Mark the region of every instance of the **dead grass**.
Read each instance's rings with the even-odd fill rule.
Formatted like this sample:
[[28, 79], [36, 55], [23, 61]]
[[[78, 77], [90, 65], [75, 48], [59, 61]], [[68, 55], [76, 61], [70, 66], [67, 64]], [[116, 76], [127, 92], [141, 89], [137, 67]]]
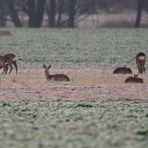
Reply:
[[[78, 19], [82, 21], [79, 21], [77, 25], [80, 27], [93, 27], [100, 28], [98, 27], [115, 28], [129, 28], [134, 27], [134, 25], [136, 17], [136, 12], [125, 12], [117, 14], [102, 13], [95, 15], [91, 15], [87, 17], [81, 16], [82, 17]], [[141, 27], [148, 27], [148, 23], [147, 14], [143, 13], [143, 17], [141, 21]], [[86, 19], [81, 19], [84, 18]]]
[[[51, 74], [63, 73], [69, 76], [71, 80], [70, 83], [70, 84], [75, 85], [92, 85], [96, 86], [99, 84], [124, 84], [124, 80], [131, 74], [121, 75], [123, 74], [112, 74], [113, 69], [108, 69], [104, 71], [103, 69], [93, 69], [89, 68], [91, 69], [74, 69], [76, 70], [70, 69], [65, 70], [59, 69], [52, 69]], [[0, 75], [0, 84], [4, 84], [7, 85], [11, 83], [26, 84], [32, 84], [36, 85], [37, 84], [54, 83], [56, 81], [47, 81], [44, 74], [44, 70], [39, 70], [29, 69], [23, 70], [24, 69], [20, 70], [19, 69], [19, 74], [17, 75], [14, 73], [10, 75]], [[138, 76], [144, 78], [145, 81], [143, 82], [148, 83], [148, 79], [147, 74], [146, 74]], [[132, 70], [134, 71], [135, 74], [136, 72], [136, 70]]]
[[[111, 20], [110, 19], [101, 24], [100, 28], [101, 27], [112, 28], [129, 28], [134, 27], [134, 21], [127, 19], [123, 18], [125, 19]], [[146, 23], [142, 22], [141, 25], [141, 27], [148, 27], [148, 23]]]
[[134, 27], [134, 22], [131, 21], [126, 19], [121, 19], [117, 20], [108, 20], [103, 23], [102, 23], [100, 27], [104, 27], [108, 28], [112, 27], [111, 28], [115, 27], [113, 28], [129, 28]]
[[14, 75], [8, 75], [4, 76], [6, 75], [0, 76], [0, 83], [6, 85], [13, 83], [24, 84], [32, 84], [36, 85], [34, 84], [44, 83], [45, 81], [45, 79], [39, 75], [35, 75], [23, 74], [21, 73], [17, 75], [13, 74]]
[[[52, 69], [51, 73], [53, 74], [58, 73], [62, 73], [66, 74], [71, 78], [71, 82], [62, 82], [48, 81], [45, 79], [44, 70], [42, 69], [20, 69], [18, 75], [12, 74], [13, 75], [0, 76], [0, 100], [20, 100], [25, 99], [34, 101], [41, 100], [47, 101], [52, 100], [122, 100], [126, 99], [131, 100], [146, 100], [148, 96], [148, 75], [147, 73], [140, 75], [144, 80], [144, 84], [125, 84], [124, 81], [129, 75], [118, 75], [112, 74], [113, 69], [96, 69], [90, 68], [88, 69]], [[132, 70], [135, 71], [137, 70]]]

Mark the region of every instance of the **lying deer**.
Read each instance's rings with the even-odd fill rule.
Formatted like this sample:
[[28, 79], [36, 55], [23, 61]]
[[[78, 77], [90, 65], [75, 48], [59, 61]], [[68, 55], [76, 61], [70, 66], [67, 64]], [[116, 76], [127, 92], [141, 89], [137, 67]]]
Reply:
[[51, 67], [51, 65], [48, 66], [48, 67], [44, 64], [43, 66], [45, 70], [45, 75], [47, 80], [61, 81], [70, 81], [70, 79], [67, 75], [63, 74], [58, 74], [50, 75], [49, 70]]
[[117, 67], [113, 72], [113, 74], [132, 74], [132, 70], [131, 69], [126, 67], [126, 65], [122, 67]]
[[144, 73], [145, 72], [145, 68], [146, 56], [143, 52], [141, 52], [137, 54], [136, 57], [136, 62], [138, 69], [139, 74], [140, 73]]
[[125, 81], [125, 83], [144, 83], [142, 78], [139, 78], [137, 73], [137, 75], [133, 74], [135, 75], [133, 76], [128, 77]]
[[16, 75], [18, 71], [18, 69], [16, 55], [12, 53], [9, 54], [7, 54], [3, 56], [0, 56], [0, 69], [3, 68], [3, 70], [2, 74], [5, 74], [6, 75], [8, 71], [8, 65], [10, 68], [9, 75], [12, 71], [13, 67], [12, 65], [14, 65], [16, 70]]

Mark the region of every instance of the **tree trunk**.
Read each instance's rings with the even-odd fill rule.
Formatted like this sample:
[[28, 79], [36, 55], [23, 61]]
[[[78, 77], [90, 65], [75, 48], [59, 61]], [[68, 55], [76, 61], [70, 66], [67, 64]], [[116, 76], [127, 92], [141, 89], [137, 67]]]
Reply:
[[6, 24], [4, 15], [3, 11], [0, 10], [0, 27], [5, 27]]
[[144, 7], [147, 13], [148, 13], [148, 1], [146, 0], [144, 0]]
[[43, 19], [44, 11], [45, 5], [45, 1], [47, 0], [38, 0], [37, 6], [36, 17], [35, 15], [36, 21], [36, 27], [41, 27]]
[[4, 16], [1, 14], [0, 15], [0, 27], [5, 27], [5, 25], [6, 25]]
[[55, 27], [55, 15], [56, 5], [56, 1], [54, 0], [50, 0], [50, 7], [48, 12], [49, 20], [49, 27]]
[[0, 1], [0, 27], [5, 27], [6, 23], [5, 16], [4, 6], [2, 1]]
[[15, 9], [14, 5], [14, 1], [12, 0], [6, 0], [10, 14], [12, 20], [16, 28], [17, 27], [21, 27], [22, 26], [19, 18]]
[[28, 23], [29, 27], [37, 28], [41, 27], [42, 21], [43, 21], [44, 9], [45, 4], [46, 0], [36, 0], [38, 1], [34, 0], [28, 0], [27, 3], [27, 10], [25, 7], [25, 12], [27, 13], [29, 17], [29, 21]]
[[75, 27], [75, 10], [76, 0], [69, 0], [69, 14], [68, 27], [73, 28]]
[[63, 8], [65, 1], [63, 0], [59, 0], [58, 7], [58, 12], [57, 25], [59, 27], [61, 27], [61, 23], [62, 19]]
[[35, 27], [34, 23], [35, 25], [35, 0], [28, 0], [27, 3], [27, 13], [29, 17], [29, 22], [28, 23], [29, 27]]
[[144, 2], [144, 0], [137, 0], [137, 15], [135, 23], [135, 27], [138, 27], [136, 28], [140, 27], [141, 19], [142, 14], [142, 10]]

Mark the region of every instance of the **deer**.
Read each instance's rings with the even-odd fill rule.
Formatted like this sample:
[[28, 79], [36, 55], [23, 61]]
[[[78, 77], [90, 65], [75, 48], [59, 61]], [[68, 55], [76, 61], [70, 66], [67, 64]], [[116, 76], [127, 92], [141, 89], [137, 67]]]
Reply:
[[128, 77], [125, 81], [125, 83], [144, 83], [143, 79], [138, 77], [138, 74], [134, 74], [134, 76], [132, 76]]
[[145, 68], [146, 56], [143, 52], [139, 52], [136, 56], [136, 62], [138, 70], [138, 73], [144, 73], [145, 72]]
[[55, 74], [51, 75], [49, 72], [49, 70], [51, 67], [51, 65], [47, 66], [44, 64], [43, 67], [45, 70], [45, 76], [48, 81], [50, 80], [59, 81], [70, 81], [70, 79], [67, 75], [63, 74]]
[[3, 70], [2, 74], [5, 74], [6, 75], [8, 71], [8, 67], [10, 67], [9, 75], [10, 74], [11, 74], [13, 68], [13, 64], [16, 70], [16, 75], [18, 71], [18, 69], [16, 55], [12, 53], [10, 53], [5, 55], [4, 56], [0, 56], [0, 69], [3, 68]]
[[113, 72], [113, 74], [132, 74], [132, 70], [129, 68], [125, 66], [127, 65], [122, 66], [124, 67], [117, 67]]

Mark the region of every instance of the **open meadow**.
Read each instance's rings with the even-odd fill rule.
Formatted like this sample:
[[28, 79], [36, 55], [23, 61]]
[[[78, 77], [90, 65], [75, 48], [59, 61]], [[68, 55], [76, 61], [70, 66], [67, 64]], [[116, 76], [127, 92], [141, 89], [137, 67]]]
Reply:
[[[12, 75], [0, 75], [0, 147], [13, 148], [46, 148], [50, 147], [57, 148], [109, 148], [113, 147], [124, 148], [145, 148], [148, 144], [147, 140], [148, 136], [148, 72], [138, 75], [144, 80], [144, 84], [125, 84], [124, 81], [129, 75], [118, 75], [112, 74], [113, 70], [118, 66], [122, 66], [126, 65], [131, 68], [134, 74], [138, 73], [135, 60], [136, 54], [141, 51], [148, 55], [148, 30], [146, 29], [57, 29], [8, 29], [13, 34], [9, 36], [0, 36], [0, 55], [14, 52], [17, 56], [19, 70], [17, 76], [14, 69]], [[63, 73], [70, 77], [70, 82], [62, 82], [46, 81], [43, 64], [51, 65], [50, 74]], [[146, 61], [146, 67], [148, 65]]]

